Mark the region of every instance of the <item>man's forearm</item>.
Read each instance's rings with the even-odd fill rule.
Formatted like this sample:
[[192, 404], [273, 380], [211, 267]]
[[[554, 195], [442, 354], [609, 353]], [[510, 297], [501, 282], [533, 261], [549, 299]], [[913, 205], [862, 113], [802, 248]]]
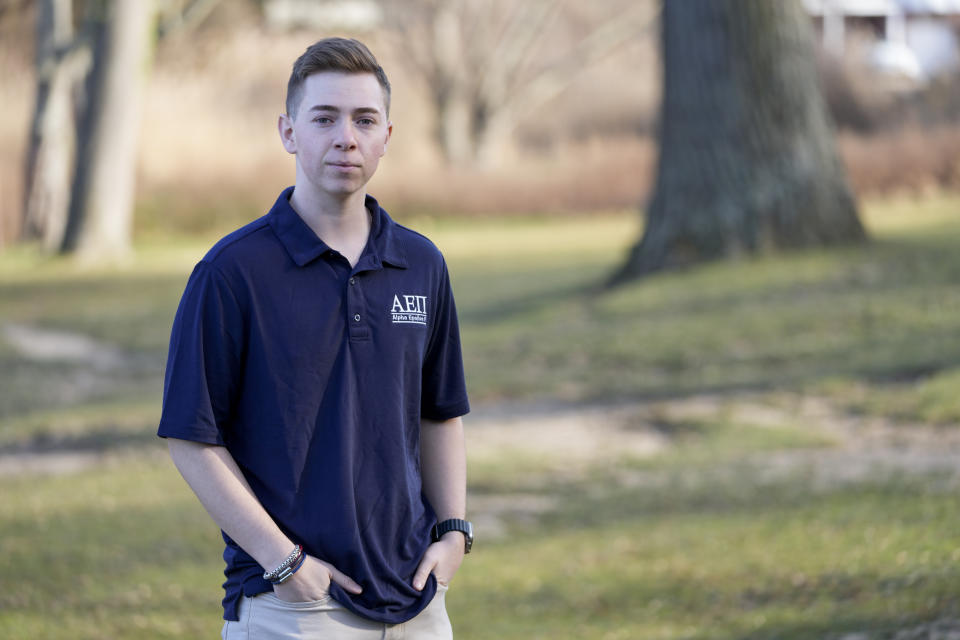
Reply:
[[223, 447], [170, 438], [168, 444], [171, 456], [179, 471], [217, 525], [260, 564], [268, 570], [279, 565], [295, 545], [279, 528], [262, 506], [250, 487], [230, 453]]
[[423, 420], [421, 431], [421, 468], [424, 493], [437, 515], [440, 521], [452, 518], [465, 518], [466, 502], [466, 460], [464, 432], [462, 419], [458, 417], [450, 420], [439, 422]]
[[[466, 487], [466, 458], [463, 426], [460, 417], [441, 422], [423, 420], [421, 424], [421, 470], [424, 493], [440, 521], [454, 518], [465, 519]], [[449, 584], [463, 560], [465, 551], [462, 533], [453, 531], [444, 535], [440, 541], [430, 545], [415, 574], [412, 583], [415, 589], [422, 590], [425, 586], [428, 576], [433, 573], [440, 584]]]

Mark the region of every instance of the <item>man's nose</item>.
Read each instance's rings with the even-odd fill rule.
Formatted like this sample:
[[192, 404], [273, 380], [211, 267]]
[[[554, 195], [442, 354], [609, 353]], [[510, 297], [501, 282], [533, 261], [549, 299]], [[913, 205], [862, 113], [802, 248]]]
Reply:
[[357, 144], [354, 129], [350, 122], [344, 122], [338, 129], [334, 144], [337, 149], [346, 150], [352, 150], [356, 148]]

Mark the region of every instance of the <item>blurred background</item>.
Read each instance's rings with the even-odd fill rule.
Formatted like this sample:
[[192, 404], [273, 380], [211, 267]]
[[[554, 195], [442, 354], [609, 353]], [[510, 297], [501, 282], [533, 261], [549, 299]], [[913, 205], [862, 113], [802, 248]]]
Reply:
[[295, 172], [275, 133], [291, 64], [309, 44], [326, 35], [356, 36], [371, 47], [392, 80], [394, 137], [369, 190], [397, 220], [432, 237], [448, 258], [456, 291], [474, 414], [468, 419], [469, 505], [478, 541], [447, 598], [456, 631], [462, 638], [952, 638], [960, 634], [960, 512], [960, 138], [960, 3], [949, 0], [596, 0], [587, 4], [564, 0], [1, 0], [0, 28], [0, 638], [212, 637], [219, 630], [219, 533], [172, 467], [155, 433], [170, 324], [189, 271], [218, 237], [264, 213]]

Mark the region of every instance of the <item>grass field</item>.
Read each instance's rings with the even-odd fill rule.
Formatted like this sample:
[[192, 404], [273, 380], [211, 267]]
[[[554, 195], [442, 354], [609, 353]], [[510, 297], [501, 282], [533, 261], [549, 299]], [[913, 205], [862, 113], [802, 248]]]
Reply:
[[[792, 408], [796, 398], [817, 398], [842, 415], [883, 422], [888, 431], [928, 432], [953, 447], [960, 415], [960, 198], [943, 196], [866, 206], [873, 241], [864, 247], [790, 254], [689, 270], [605, 293], [596, 288], [638, 232], [634, 215], [557, 220], [410, 221], [443, 248], [454, 275], [471, 393], [482, 419], [471, 438], [479, 444], [470, 462], [471, 504], [531, 501], [548, 507], [500, 513], [498, 535], [478, 533], [478, 543], [450, 591], [448, 605], [460, 638], [836, 638], [933, 638], [938, 625], [960, 633], [960, 514], [956, 506], [958, 475], [943, 467], [871, 472], [826, 483], [804, 463], [771, 474], [767, 461], [797, 455], [816, 462], [842, 449], [840, 436]], [[64, 262], [43, 262], [24, 249], [0, 255], [0, 639], [217, 637], [221, 570], [219, 534], [170, 464], [154, 434], [169, 325], [189, 270], [212, 239], [152, 242], [123, 269], [82, 270]], [[643, 416], [610, 433], [657, 436], [662, 448], [644, 455], [623, 451], [569, 460], [551, 457], [550, 418], [537, 433], [543, 447], [481, 446], [497, 411], [624, 405], [641, 406]], [[677, 404], [702, 395], [737, 408], [748, 398], [788, 419], [748, 420], [737, 410], [676, 419]], [[97, 464], [73, 471], [2, 473], [14, 460], [63, 452], [96, 455]]]

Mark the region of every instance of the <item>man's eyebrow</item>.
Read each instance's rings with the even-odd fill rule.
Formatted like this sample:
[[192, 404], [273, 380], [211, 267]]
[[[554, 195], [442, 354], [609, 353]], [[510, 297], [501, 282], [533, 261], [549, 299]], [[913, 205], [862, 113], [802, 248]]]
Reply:
[[[340, 113], [341, 109], [339, 107], [332, 105], [325, 105], [321, 104], [312, 106], [309, 110], [311, 112], [324, 111], [329, 112]], [[351, 112], [355, 114], [376, 114], [378, 115], [382, 112], [378, 109], [373, 107], [358, 107]]]

